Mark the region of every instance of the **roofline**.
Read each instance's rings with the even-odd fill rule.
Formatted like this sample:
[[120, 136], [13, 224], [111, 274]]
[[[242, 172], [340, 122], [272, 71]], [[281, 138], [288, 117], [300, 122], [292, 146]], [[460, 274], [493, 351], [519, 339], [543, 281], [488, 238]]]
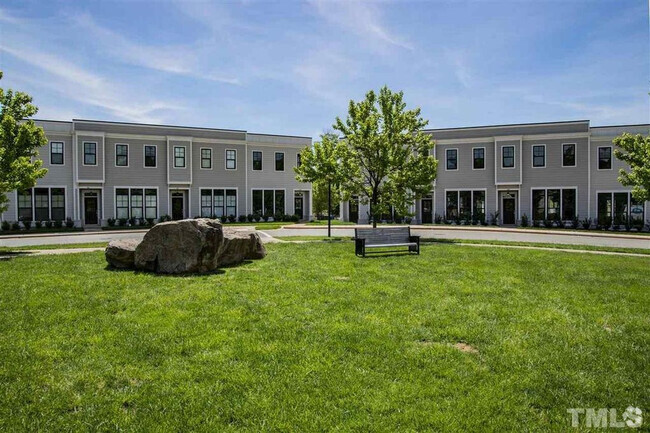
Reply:
[[511, 124], [489, 125], [477, 126], [463, 127], [441, 128], [435, 128], [422, 130], [426, 132], [431, 131], [444, 131], [457, 130], [480, 129], [488, 129], [506, 127], [522, 127], [535, 126], [546, 125], [569, 124], [578, 124], [589, 123], [589, 120], [572, 120], [568, 121], [544, 122], [527, 123]]
[[591, 127], [592, 129], [605, 128], [612, 128], [631, 127], [650, 127], [650, 124], [625, 124], [623, 125], [611, 125], [599, 126], [595, 126]]
[[72, 121], [59, 120], [45, 119], [36, 118], [33, 118], [29, 119], [25, 119], [27, 120], [31, 120], [41, 122], [48, 122], [65, 123], [72, 123]]
[[291, 135], [281, 134], [276, 134], [256, 133], [249, 132], [246, 134], [250, 135], [265, 136], [286, 137], [295, 138], [301, 138], [308, 139], [312, 140], [312, 137], [306, 136]]
[[126, 122], [110, 121], [100, 120], [86, 119], [72, 119], [72, 122], [94, 123], [105, 124], [119, 125], [134, 126], [141, 126], [157, 128], [169, 128], [188, 129], [210, 131], [233, 132], [248, 133], [244, 130], [228, 129], [213, 128], [199, 127], [186, 126], [172, 125], [154, 124], [144, 123]]

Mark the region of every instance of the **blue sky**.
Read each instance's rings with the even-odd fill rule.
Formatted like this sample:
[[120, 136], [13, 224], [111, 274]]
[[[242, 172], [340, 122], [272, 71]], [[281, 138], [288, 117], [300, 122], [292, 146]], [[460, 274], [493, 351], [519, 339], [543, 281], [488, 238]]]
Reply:
[[404, 90], [407, 105], [420, 107], [431, 128], [578, 119], [590, 119], [593, 125], [649, 123], [649, 66], [648, 1], [420, 1], [344, 2], [317, 0], [304, 2], [247, 0], [224, 2], [173, 1], [36, 2], [8, 0], [0, 4], [0, 67], [6, 74], [0, 85], [30, 92], [40, 109], [39, 118], [59, 119], [84, 118], [240, 129], [258, 132], [315, 136], [331, 128], [335, 116], [345, 116], [349, 99], [361, 99], [366, 91], [387, 85], [394, 90]]

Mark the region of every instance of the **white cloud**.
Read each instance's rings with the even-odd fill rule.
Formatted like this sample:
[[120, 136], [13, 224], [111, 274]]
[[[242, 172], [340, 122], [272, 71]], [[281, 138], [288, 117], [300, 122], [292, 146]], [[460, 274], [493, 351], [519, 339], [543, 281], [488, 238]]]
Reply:
[[294, 72], [297, 78], [297, 83], [307, 92], [328, 102], [338, 104], [345, 103], [346, 100], [345, 93], [342, 88], [342, 81], [347, 78], [356, 75], [356, 67], [353, 61], [335, 50], [331, 47], [324, 47], [312, 51], [294, 68]]

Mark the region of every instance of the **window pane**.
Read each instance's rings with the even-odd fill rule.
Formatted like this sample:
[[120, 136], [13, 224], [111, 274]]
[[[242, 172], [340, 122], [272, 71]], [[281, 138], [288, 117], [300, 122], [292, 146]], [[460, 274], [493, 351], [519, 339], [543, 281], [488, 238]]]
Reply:
[[458, 191], [446, 191], [446, 210], [447, 214], [446, 215], [448, 219], [455, 219], [458, 215]]
[[276, 171], [284, 171], [284, 153], [278, 152], [279, 153], [275, 153], [275, 167]]
[[84, 164], [89, 165], [96, 165], [96, 143], [86, 142], [84, 144]]
[[27, 220], [28, 221], [32, 221], [32, 189], [26, 191], [18, 193], [18, 214], [19, 220], [23, 221]]
[[612, 193], [598, 193], [598, 224], [608, 227], [611, 225], [612, 219]]
[[274, 213], [274, 191], [272, 190], [264, 190], [264, 214], [267, 215], [273, 215]]
[[237, 214], [237, 193], [235, 189], [226, 190], [226, 215], [229, 216], [231, 215], [236, 216]]
[[143, 189], [131, 189], [131, 217], [136, 218], [143, 218]]
[[236, 169], [236, 151], [234, 150], [226, 150], [226, 168], [229, 169]]
[[184, 168], [185, 166], [185, 148], [183, 147], [175, 147], [174, 150], [174, 166], [180, 168]]
[[145, 146], [145, 166], [148, 167], [155, 167], [156, 165], [156, 147], [154, 146]]
[[207, 169], [211, 169], [212, 167], [212, 150], [210, 149], [201, 149], [201, 168]]
[[545, 166], [545, 147], [543, 146], [533, 146], [533, 166], [536, 167], [541, 167]]
[[598, 165], [599, 169], [611, 169], [611, 147], [600, 147], [599, 150], [599, 161]]
[[628, 212], [628, 201], [629, 193], [614, 193], [614, 222], [619, 224], [623, 224], [627, 220]]
[[510, 168], [514, 167], [514, 147], [512, 146], [506, 146], [502, 148], [502, 166], [505, 168]]
[[128, 166], [128, 147], [125, 145], [116, 145], [116, 165], [119, 166]]
[[116, 189], [116, 218], [128, 218], [129, 214], [128, 210], [129, 202], [128, 189]]
[[633, 198], [635, 197], [631, 197], [630, 216], [631, 220], [637, 220], [644, 221], [644, 206], [643, 202], [640, 202]]
[[453, 149], [448, 149], [446, 152], [447, 163], [446, 164], [448, 170], [456, 170], [457, 168], [457, 150]]
[[150, 218], [157, 219], [157, 190], [153, 189], [145, 189], [145, 218]]
[[51, 164], [60, 165], [64, 163], [63, 154], [63, 148], [64, 144], [61, 142], [52, 142], [51, 145], [51, 155], [50, 162]]
[[575, 144], [564, 144], [563, 147], [563, 166], [574, 166], [576, 165], [575, 156]]
[[485, 216], [485, 191], [473, 191], [473, 216], [482, 220]]
[[213, 192], [213, 213], [215, 217], [219, 218], [223, 218], [225, 214], [224, 206], [225, 202], [224, 197], [224, 189], [214, 189]]
[[253, 170], [262, 170], [262, 152], [258, 151], [253, 151]]
[[284, 204], [285, 200], [284, 199], [284, 191], [282, 190], [276, 190], [275, 193], [275, 214], [283, 214], [285, 213]]
[[49, 190], [46, 188], [34, 188], [35, 221], [44, 221], [50, 219], [49, 210]]
[[252, 210], [253, 208], [253, 213], [256, 214], [260, 215], [262, 214], [263, 206], [263, 191], [261, 190], [254, 190], [253, 192], [252, 190], [253, 203]]
[[471, 219], [471, 191], [460, 191], [459, 196], [460, 196], [459, 201], [459, 216], [463, 219], [467, 220]]
[[545, 220], [545, 190], [533, 190], [532, 194], [533, 200], [533, 220], [536, 221]]
[[547, 190], [547, 219], [554, 220], [560, 220], [560, 190]]
[[51, 198], [51, 220], [65, 220], [65, 190], [62, 188], [53, 188], [50, 190]]
[[485, 149], [483, 148], [478, 148], [473, 150], [473, 168], [476, 169], [481, 169], [485, 168], [485, 161], [484, 157]]
[[201, 190], [201, 216], [208, 218], [213, 215], [212, 202], [212, 190]]
[[562, 220], [572, 220], [576, 215], [576, 191], [573, 189], [563, 189], [562, 192]]

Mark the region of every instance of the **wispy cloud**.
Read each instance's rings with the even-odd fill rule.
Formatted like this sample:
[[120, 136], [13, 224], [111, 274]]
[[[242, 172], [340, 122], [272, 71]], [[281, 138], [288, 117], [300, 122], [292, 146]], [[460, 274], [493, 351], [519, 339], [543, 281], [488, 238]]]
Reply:
[[309, 4], [312, 4], [319, 16], [329, 23], [340, 27], [359, 36], [363, 39], [381, 46], [387, 46], [396, 47], [411, 51], [415, 49], [408, 41], [398, 35], [393, 33], [382, 23], [381, 14], [379, 7], [379, 3], [370, 2], [333, 0], [311, 0]]
[[297, 83], [306, 91], [311, 94], [331, 103], [340, 104], [346, 101], [345, 95], [341, 86], [341, 81], [345, 78], [349, 79], [352, 76], [356, 75], [356, 65], [351, 59], [338, 52], [333, 47], [325, 46], [320, 49], [316, 49], [312, 51], [294, 68], [294, 72], [297, 78]]
[[462, 86], [467, 89], [471, 87], [473, 83], [473, 75], [468, 64], [466, 55], [463, 51], [446, 49], [445, 52], [445, 56], [450, 63], [455, 77]]
[[201, 58], [200, 50], [195, 47], [186, 45], [170, 46], [159, 46], [138, 44], [115, 32], [100, 25], [88, 13], [72, 16], [72, 21], [83, 30], [90, 33], [96, 42], [113, 57], [122, 62], [159, 71], [196, 78], [210, 80], [228, 84], [240, 84], [238, 77], [231, 77], [208, 70], [200, 63]]

